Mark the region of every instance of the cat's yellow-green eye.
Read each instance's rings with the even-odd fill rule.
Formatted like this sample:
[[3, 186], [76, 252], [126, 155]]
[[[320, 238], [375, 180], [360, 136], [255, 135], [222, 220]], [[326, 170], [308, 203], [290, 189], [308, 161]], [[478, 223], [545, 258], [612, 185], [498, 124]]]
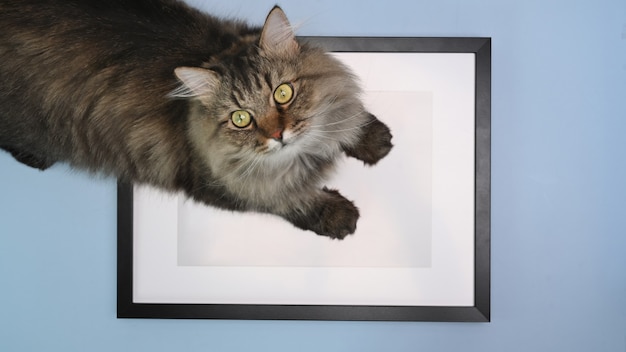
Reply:
[[284, 104], [288, 103], [292, 100], [294, 93], [292, 85], [288, 83], [284, 83], [280, 85], [279, 85], [274, 92], [274, 100], [279, 104]]
[[244, 110], [237, 110], [231, 114], [231, 120], [235, 126], [240, 128], [244, 128], [250, 125], [252, 121], [252, 117], [249, 112], [248, 112]]

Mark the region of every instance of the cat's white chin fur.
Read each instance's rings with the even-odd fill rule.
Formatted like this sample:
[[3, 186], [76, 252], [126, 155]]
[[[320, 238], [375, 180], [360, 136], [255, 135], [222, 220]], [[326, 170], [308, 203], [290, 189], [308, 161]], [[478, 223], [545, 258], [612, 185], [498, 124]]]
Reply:
[[284, 147], [282, 146], [284, 146], [282, 142], [272, 139], [271, 139], [267, 141], [267, 147], [268, 147], [267, 151], [271, 153], [274, 153], [278, 151]]
[[[297, 136], [288, 130], [284, 130], [282, 137], [282, 141], [277, 140], [273, 139], [269, 139], [267, 142], [267, 151], [271, 153], [275, 153], [279, 151], [284, 148], [289, 147], [292, 152], [299, 150], [297, 147]], [[291, 153], [292, 156], [295, 153]]]

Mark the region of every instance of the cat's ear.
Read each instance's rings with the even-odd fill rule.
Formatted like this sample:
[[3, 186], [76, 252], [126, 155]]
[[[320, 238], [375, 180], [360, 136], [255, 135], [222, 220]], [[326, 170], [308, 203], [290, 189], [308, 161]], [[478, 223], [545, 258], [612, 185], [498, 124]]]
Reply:
[[270, 11], [263, 28], [260, 39], [260, 47], [263, 51], [271, 56], [293, 56], [299, 54], [299, 46], [296, 40], [294, 32], [285, 14], [280, 7], [276, 6]]
[[174, 72], [178, 79], [182, 82], [181, 86], [169, 94], [170, 97], [181, 98], [187, 98], [211, 95], [219, 85], [219, 76], [213, 71], [196, 67], [179, 67], [174, 70]]

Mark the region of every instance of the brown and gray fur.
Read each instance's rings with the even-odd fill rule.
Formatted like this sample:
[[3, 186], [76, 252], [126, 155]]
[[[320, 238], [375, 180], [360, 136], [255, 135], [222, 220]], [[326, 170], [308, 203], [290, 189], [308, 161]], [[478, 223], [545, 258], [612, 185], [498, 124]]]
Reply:
[[[261, 29], [238, 21], [220, 19], [203, 13], [175, 0], [0, 0], [0, 147], [9, 152], [20, 162], [44, 170], [57, 162], [67, 162], [73, 167], [171, 191], [183, 191], [189, 196], [206, 204], [232, 210], [265, 212], [281, 216], [300, 228], [333, 238], [342, 238], [354, 232], [359, 214], [355, 206], [335, 190], [326, 189], [322, 184], [342, 153], [372, 165], [386, 155], [392, 147], [390, 129], [365, 110], [359, 98], [360, 90], [349, 70], [320, 49], [298, 42], [282, 10], [274, 7]], [[280, 105], [273, 100], [273, 91], [284, 82], [294, 87], [294, 96], [288, 104]], [[231, 112], [246, 109], [253, 117], [253, 123], [245, 128], [236, 127], [230, 120]]]

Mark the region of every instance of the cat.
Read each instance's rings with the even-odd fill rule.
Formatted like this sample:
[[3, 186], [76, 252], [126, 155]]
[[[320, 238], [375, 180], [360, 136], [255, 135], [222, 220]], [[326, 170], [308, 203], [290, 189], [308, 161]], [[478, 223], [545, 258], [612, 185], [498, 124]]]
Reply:
[[277, 6], [272, 9], [262, 27], [251, 26], [241, 21], [216, 18], [177, 0], [0, 0], [0, 147], [24, 164], [43, 170], [58, 162], [66, 162], [72, 167], [138, 184], [148, 184], [167, 191], [182, 191], [192, 199], [226, 210], [270, 213], [282, 217], [298, 228], [339, 240], [355, 232], [359, 212], [356, 206], [337, 191], [321, 186], [342, 154], [361, 160], [368, 165], [375, 164], [392, 150], [391, 132], [385, 124], [366, 111], [359, 97], [361, 92], [356, 79], [346, 66], [321, 49], [302, 42], [296, 37], [284, 12]]

